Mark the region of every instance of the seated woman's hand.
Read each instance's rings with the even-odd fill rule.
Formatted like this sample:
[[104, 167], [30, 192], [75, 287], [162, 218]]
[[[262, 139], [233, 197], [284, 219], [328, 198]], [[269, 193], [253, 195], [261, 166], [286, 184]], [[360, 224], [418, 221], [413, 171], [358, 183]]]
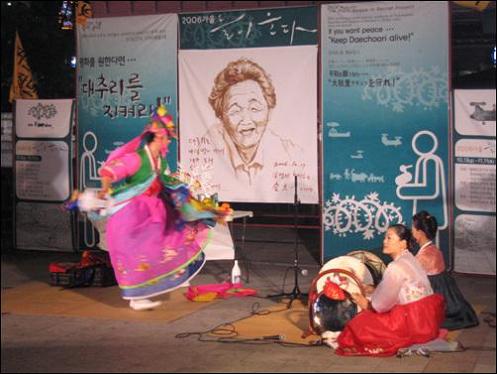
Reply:
[[362, 310], [364, 310], [368, 309], [369, 305], [369, 302], [366, 297], [359, 293], [352, 293], [351, 295], [352, 301], [358, 305]]
[[363, 287], [364, 290], [366, 295], [367, 296], [371, 295], [375, 290], [375, 287], [372, 285], [364, 284]]

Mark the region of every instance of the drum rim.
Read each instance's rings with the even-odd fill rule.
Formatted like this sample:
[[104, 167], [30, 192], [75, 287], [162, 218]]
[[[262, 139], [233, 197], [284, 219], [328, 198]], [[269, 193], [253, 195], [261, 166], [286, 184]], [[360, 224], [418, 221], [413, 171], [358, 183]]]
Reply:
[[[355, 257], [354, 256], [342, 255], [329, 260], [320, 268], [319, 273], [317, 277], [324, 272], [328, 270], [335, 269], [340, 269], [346, 271], [350, 271], [355, 276], [353, 279], [356, 284], [361, 284], [364, 282], [366, 284], [374, 284], [374, 277], [366, 263]], [[320, 278], [316, 283], [316, 291], [321, 291], [324, 287], [324, 283], [320, 282]], [[340, 259], [343, 261], [340, 263], [330, 265], [331, 267], [326, 268], [329, 263]], [[359, 280], [359, 283], [356, 281], [362, 272], [366, 278], [363, 281]]]
[[358, 258], [353, 255], [357, 254], [362, 253], [366, 254], [365, 257], [370, 257], [376, 261], [382, 264], [382, 268], [383, 272], [386, 268], [386, 265], [382, 259], [379, 256], [372, 252], [367, 250], [355, 250], [350, 252], [349, 251], [346, 255], [346, 256], [350, 256], [356, 258]]
[[[365, 290], [363, 286], [362, 287], [362, 282], [358, 279], [356, 275], [351, 272], [347, 270], [338, 268], [326, 270], [324, 272], [320, 272], [314, 279], [311, 285], [310, 290], [308, 301], [309, 319], [309, 329], [312, 333], [316, 335], [320, 335], [320, 334], [315, 327], [313, 321], [312, 306], [314, 303], [324, 291], [317, 292], [313, 293], [317, 296], [312, 297], [313, 290], [317, 290], [317, 281], [324, 276], [333, 273], [343, 273], [351, 277], [357, 285], [360, 291], [363, 296], [365, 295]], [[344, 291], [349, 298], [350, 294], [344, 290]]]

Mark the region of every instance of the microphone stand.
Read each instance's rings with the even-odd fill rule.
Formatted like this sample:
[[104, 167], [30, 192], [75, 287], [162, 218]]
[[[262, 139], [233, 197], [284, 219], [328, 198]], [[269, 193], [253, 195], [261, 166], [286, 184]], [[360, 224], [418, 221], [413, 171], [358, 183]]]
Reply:
[[302, 292], [299, 287], [298, 280], [298, 276], [302, 269], [299, 266], [298, 239], [298, 228], [297, 224], [299, 200], [298, 199], [298, 184], [297, 175], [295, 175], [295, 181], [294, 186], [295, 190], [294, 199], [294, 220], [295, 240], [294, 245], [295, 255], [293, 267], [294, 271], [294, 287], [292, 291], [288, 293], [282, 292], [278, 294], [266, 296], [269, 298], [273, 298], [290, 297], [290, 301], [287, 305], [288, 310], [290, 308], [294, 300], [299, 299], [305, 299], [308, 295]]

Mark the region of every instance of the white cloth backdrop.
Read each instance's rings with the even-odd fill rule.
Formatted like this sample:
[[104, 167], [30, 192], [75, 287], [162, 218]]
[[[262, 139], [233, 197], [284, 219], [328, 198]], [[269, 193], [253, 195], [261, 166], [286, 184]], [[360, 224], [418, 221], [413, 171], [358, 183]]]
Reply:
[[[179, 50], [180, 153], [180, 164], [184, 169], [210, 176], [209, 184], [223, 201], [253, 202], [294, 202], [294, 173], [298, 176], [299, 198], [302, 203], [318, 203], [317, 128], [317, 46], [285, 47], [208, 50]], [[263, 171], [249, 183], [234, 174], [229, 161], [213, 149], [215, 140], [211, 138], [209, 132], [220, 123], [208, 101], [216, 75], [230, 63], [243, 57], [255, 62], [263, 68], [272, 81], [276, 95], [276, 105], [270, 114], [269, 122], [258, 150], [262, 152], [264, 162]], [[286, 155], [282, 149], [290, 150]]]

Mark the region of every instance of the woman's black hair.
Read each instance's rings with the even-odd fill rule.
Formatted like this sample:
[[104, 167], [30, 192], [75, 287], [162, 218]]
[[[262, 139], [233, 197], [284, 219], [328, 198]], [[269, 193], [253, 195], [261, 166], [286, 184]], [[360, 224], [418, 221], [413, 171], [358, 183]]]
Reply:
[[147, 132], [143, 137], [143, 140], [147, 145], [151, 143], [155, 138], [155, 133], [151, 132]]
[[431, 240], [435, 238], [438, 228], [438, 224], [436, 218], [428, 213], [427, 211], [420, 211], [413, 216], [412, 220], [414, 228], [421, 231], [425, 233], [426, 237]]
[[414, 243], [414, 242], [411, 231], [410, 232], [409, 228], [402, 224], [396, 224], [389, 226], [388, 229], [393, 229], [396, 233], [400, 240], [405, 240], [407, 244], [407, 249], [411, 249]]

